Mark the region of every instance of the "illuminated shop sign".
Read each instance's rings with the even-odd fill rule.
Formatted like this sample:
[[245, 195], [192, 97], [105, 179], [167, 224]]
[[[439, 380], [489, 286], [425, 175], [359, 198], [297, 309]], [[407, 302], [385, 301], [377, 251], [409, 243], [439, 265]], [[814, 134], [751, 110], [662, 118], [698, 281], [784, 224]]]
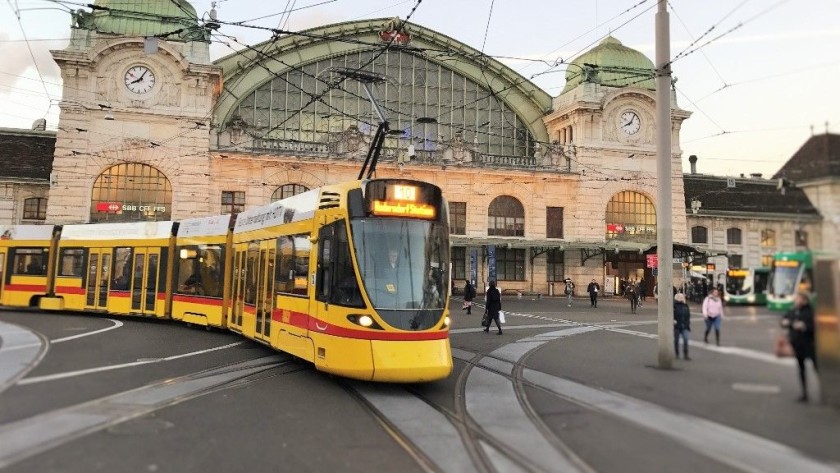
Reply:
[[166, 206], [152, 205], [138, 205], [127, 203], [125, 204], [113, 202], [101, 202], [96, 204], [96, 212], [112, 213], [133, 212], [166, 212]]
[[745, 270], [739, 270], [741, 269], [737, 270], [729, 270], [727, 274], [730, 277], [746, 277], [749, 275], [749, 271]]
[[800, 264], [798, 261], [780, 260], [774, 262], [775, 267], [792, 267], [794, 268], [799, 266]]

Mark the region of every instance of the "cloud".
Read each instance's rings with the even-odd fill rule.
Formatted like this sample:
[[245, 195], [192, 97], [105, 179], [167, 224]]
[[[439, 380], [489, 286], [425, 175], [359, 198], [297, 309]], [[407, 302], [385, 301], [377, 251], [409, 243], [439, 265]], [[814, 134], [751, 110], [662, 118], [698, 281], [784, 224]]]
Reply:
[[[0, 32], [0, 55], [3, 59], [0, 65], [0, 70], [3, 74], [2, 82], [13, 87], [20, 82], [22, 76], [30, 76], [37, 77], [33, 60], [34, 56], [43, 79], [48, 82], [61, 83], [60, 69], [50, 54], [50, 49], [63, 47], [63, 41], [29, 41], [32, 51], [31, 55], [26, 42], [19, 38], [11, 38], [6, 32]], [[31, 89], [27, 84], [26, 89]]]

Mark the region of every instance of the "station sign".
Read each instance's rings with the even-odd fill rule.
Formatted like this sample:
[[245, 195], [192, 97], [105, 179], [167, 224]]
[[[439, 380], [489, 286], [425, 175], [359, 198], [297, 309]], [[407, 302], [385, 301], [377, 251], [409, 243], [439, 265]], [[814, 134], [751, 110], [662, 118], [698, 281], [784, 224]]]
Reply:
[[125, 212], [151, 212], [155, 213], [162, 212], [166, 212], [166, 206], [154, 204], [139, 204], [112, 202], [98, 202], [95, 207], [97, 212], [104, 213], [115, 213], [119, 214]]

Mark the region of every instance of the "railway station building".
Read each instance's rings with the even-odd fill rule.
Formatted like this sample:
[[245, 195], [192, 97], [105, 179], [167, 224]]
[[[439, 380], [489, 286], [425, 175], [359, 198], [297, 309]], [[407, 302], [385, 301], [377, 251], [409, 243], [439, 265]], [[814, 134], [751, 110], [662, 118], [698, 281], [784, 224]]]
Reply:
[[[554, 283], [571, 277], [580, 291], [594, 278], [610, 293], [619, 278], [654, 280], [645, 256], [656, 252], [656, 170], [654, 126], [655, 94], [652, 61], [611, 36], [569, 63], [562, 92], [554, 98], [508, 67], [453, 38], [415, 24], [383, 19], [327, 25], [250, 46], [211, 62], [208, 39], [222, 24], [201, 22], [188, 2], [96, 0], [94, 11], [74, 13], [71, 44], [52, 53], [62, 72], [64, 88], [49, 180], [44, 223], [165, 220], [242, 211], [330, 183], [356, 179], [380, 120], [359, 81], [347, 78], [343, 71], [366, 70], [383, 79], [370, 86], [390, 128], [375, 176], [424, 180], [439, 185], [450, 204], [453, 276], [461, 285], [467, 277], [484, 284], [494, 271], [502, 289], [550, 294]], [[717, 244], [727, 209], [716, 215], [699, 176], [685, 178], [681, 168], [680, 127], [691, 113], [679, 107], [672, 91], [672, 195], [674, 203], [673, 220], [675, 257], [698, 261], [733, 252]], [[821, 215], [812, 205], [803, 224], [811, 235], [820, 235]], [[697, 226], [707, 227], [707, 243], [691, 240]], [[744, 232], [751, 232], [756, 215], [744, 213]], [[779, 243], [795, 230], [779, 223]], [[693, 200], [706, 202], [694, 213], [691, 206]], [[688, 187], [700, 189], [689, 198]]]

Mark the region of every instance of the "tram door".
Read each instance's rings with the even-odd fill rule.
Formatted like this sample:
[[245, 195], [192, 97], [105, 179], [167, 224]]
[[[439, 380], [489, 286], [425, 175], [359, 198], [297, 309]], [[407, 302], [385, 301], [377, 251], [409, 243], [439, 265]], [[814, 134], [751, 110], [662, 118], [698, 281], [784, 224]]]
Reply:
[[244, 281], [245, 277], [244, 270], [246, 251], [237, 251], [234, 256], [234, 260], [232, 284], [233, 288], [232, 295], [232, 309], [229, 324], [241, 331], [243, 309], [244, 289]]
[[160, 285], [159, 276], [160, 248], [137, 248], [134, 255], [133, 273], [131, 291], [131, 308], [132, 312], [138, 312], [147, 315], [156, 315], [158, 286]]
[[4, 249], [0, 253], [0, 302], [4, 301], [3, 300], [3, 289], [5, 285], [5, 268], [6, 254]]
[[270, 340], [270, 324], [273, 306], [273, 278], [275, 249], [269, 249], [267, 243], [263, 243], [259, 256], [260, 264], [256, 267], [257, 275], [256, 326], [255, 329], [256, 337], [267, 341]]
[[111, 258], [111, 248], [101, 249], [93, 248], [89, 250], [86, 283], [86, 308], [97, 310], [106, 310], [108, 299], [108, 286], [110, 278]]

